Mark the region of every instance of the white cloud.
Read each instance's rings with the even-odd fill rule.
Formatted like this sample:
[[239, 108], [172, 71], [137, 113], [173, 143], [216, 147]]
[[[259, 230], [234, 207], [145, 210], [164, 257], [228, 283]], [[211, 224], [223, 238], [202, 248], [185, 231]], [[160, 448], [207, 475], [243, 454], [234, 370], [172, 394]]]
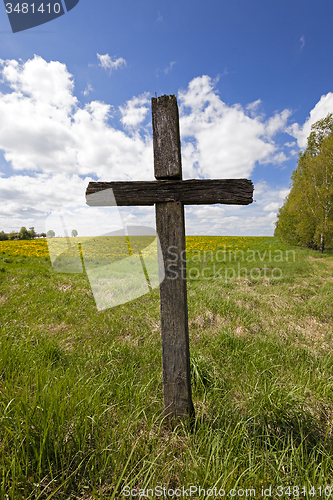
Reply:
[[255, 102], [249, 103], [246, 107], [246, 109], [251, 111], [255, 111], [262, 102], [259, 98], [258, 100], [254, 101]]
[[267, 190], [267, 183], [263, 180], [256, 183], [254, 188], [255, 192], [255, 194], [261, 194]]
[[173, 66], [174, 66], [175, 63], [176, 65], [176, 61], [172, 61], [167, 68], [164, 69], [164, 73], [167, 74], [171, 71]]
[[268, 161], [263, 161], [262, 163], [272, 162], [273, 163], [277, 165], [281, 165], [283, 163], [288, 160], [288, 159], [284, 153], [285, 152], [279, 152], [270, 157]]
[[[97, 101], [92, 101], [81, 108], [73, 94], [74, 84], [65, 66], [59, 63], [49, 63], [38, 57], [20, 64], [10, 61], [3, 62], [4, 68], [2, 74], [4, 80], [14, 90], [9, 94], [0, 94], [0, 147], [4, 152], [4, 156], [14, 170], [30, 170], [34, 172], [88, 175], [92, 173], [100, 178], [126, 179], [131, 178], [143, 179], [152, 177], [152, 139], [148, 136], [137, 136], [133, 138], [108, 124], [111, 111], [110, 105]], [[30, 77], [34, 72], [35, 65], [39, 75], [39, 80], [43, 82], [42, 90], [39, 89], [37, 80]], [[50, 92], [45, 82], [50, 82]], [[56, 86], [57, 92], [52, 91]]]
[[5, 94], [0, 93], [0, 147], [6, 160], [14, 172], [10, 177], [1, 176], [0, 227], [4, 229], [13, 224], [8, 218], [8, 206], [13, 218], [24, 217], [28, 224], [31, 218], [39, 218], [54, 206], [77, 196], [79, 191], [84, 193], [91, 176], [103, 180], [110, 179], [119, 180], [134, 179], [141, 180], [153, 178], [153, 163], [152, 138], [147, 134], [131, 136], [109, 125], [108, 121], [110, 117], [112, 106], [98, 101], [91, 101], [81, 108], [75, 95], [73, 78], [64, 64], [53, 62], [48, 63], [40, 57], [36, 56], [27, 62], [2, 61], [1, 75], [2, 81], [10, 87], [11, 91]]
[[303, 34], [300, 39], [301, 45], [300, 49], [302, 50], [304, 48], [305, 44], [305, 38]]
[[260, 105], [263, 102], [259, 99], [255, 101], [246, 105], [246, 109], [250, 114], [252, 117], [258, 114], [258, 109]]
[[90, 83], [88, 83], [86, 88], [82, 93], [86, 98], [92, 90], [93, 92], [93, 88]]
[[[205, 75], [196, 78], [191, 81], [187, 89], [179, 92], [181, 136], [184, 141], [183, 150], [183, 158], [184, 172], [187, 177], [228, 178], [237, 178], [248, 177], [254, 169], [256, 162], [265, 163], [272, 161], [278, 163], [286, 159], [278, 154], [277, 147], [273, 140], [273, 136], [279, 132], [284, 131], [290, 111], [284, 110], [265, 121], [261, 116], [249, 117], [246, 112], [240, 104], [229, 106], [222, 101], [214, 88], [215, 82], [209, 77]], [[248, 110], [253, 112], [259, 104], [258, 100], [250, 104]]]
[[136, 207], [134, 210], [133, 207], [121, 207], [119, 208], [121, 215], [123, 223], [129, 225], [133, 224], [134, 225], [141, 225], [155, 228], [155, 206], [142, 206], [140, 207]]
[[23, 209], [34, 215], [38, 212], [40, 216], [44, 214], [49, 210], [51, 205], [54, 207], [70, 202], [73, 198], [77, 198], [84, 192], [88, 182], [92, 180], [90, 177], [83, 179], [76, 174], [68, 175], [62, 173], [54, 174], [39, 174], [33, 175], [13, 175], [7, 178], [2, 179], [0, 187], [0, 199], [5, 201], [5, 205], [0, 207], [0, 213], [7, 212], [6, 205], [9, 203], [15, 203], [17, 208], [14, 210], [14, 214], [19, 215]]
[[300, 149], [305, 149], [307, 145], [307, 139], [311, 131], [311, 125], [312, 125], [319, 120], [326, 117], [328, 113], [333, 113], [333, 93], [330, 92], [325, 95], [322, 95], [319, 101], [315, 106], [310, 112], [310, 115], [302, 126], [296, 123], [292, 124], [287, 130], [289, 134], [297, 139], [297, 143]]
[[24, 100], [24, 97], [29, 96], [32, 102], [42, 104], [44, 109], [49, 109], [52, 105], [69, 113], [73, 107], [77, 105], [77, 99], [73, 96], [74, 84], [72, 77], [68, 72], [65, 64], [56, 61], [52, 61], [48, 63], [41, 57], [35, 55], [33, 59], [24, 63], [13, 60], [0, 60], [2, 78], [2, 82], [10, 86], [14, 93], [1, 97], [10, 102], [11, 96], [17, 96]]
[[63, 173], [53, 174], [39, 174], [33, 175], [13, 175], [7, 178], [2, 178], [0, 186], [0, 228], [7, 230], [16, 230], [23, 226], [29, 227], [34, 226], [40, 231], [44, 231], [43, 222], [49, 211], [56, 209], [78, 197], [83, 195], [88, 183], [92, 178], [83, 179], [76, 175], [67, 175]]
[[226, 76], [230, 74], [226, 66], [224, 70], [222, 73], [219, 73], [219, 77], [222, 76]]
[[131, 100], [127, 101], [125, 105], [119, 108], [122, 115], [121, 121], [125, 127], [127, 127], [130, 129], [134, 129], [138, 127], [145, 120], [146, 116], [149, 111], [149, 103], [148, 92], [142, 95], [137, 97], [133, 97]]
[[259, 215], [255, 209], [256, 207], [249, 206], [247, 207], [239, 207], [238, 210], [227, 208], [226, 213], [218, 219], [207, 218], [203, 220], [197, 215], [195, 211], [189, 214], [189, 209], [187, 206], [185, 211], [186, 217], [186, 235], [208, 235], [253, 236], [271, 236], [274, 231], [274, 223], [276, 219], [276, 213], [274, 212], [267, 214], [263, 212]]
[[112, 71], [117, 69], [122, 66], [126, 66], [126, 60], [121, 57], [118, 58], [114, 60], [108, 55], [110, 54], [101, 55], [97, 53], [97, 56], [100, 62], [99, 66], [100, 66], [111, 73]]
[[282, 200], [286, 200], [285, 199], [288, 195], [290, 191], [290, 188], [288, 188], [280, 190], [278, 194], [281, 199], [282, 197]]
[[[1, 61], [0, 70], [2, 81], [10, 87], [8, 94], [0, 93], [0, 148], [13, 171], [9, 178], [0, 173], [0, 229], [8, 230], [31, 225], [42, 220], [46, 213], [84, 194], [89, 180], [153, 180], [153, 155], [152, 138], [148, 130], [149, 94], [132, 97], [119, 109], [124, 130], [111, 126], [110, 119], [114, 110], [112, 105], [95, 100], [82, 106], [74, 94], [74, 80], [64, 64], [46, 61], [39, 56], [28, 61]], [[228, 105], [223, 102], [214, 87], [215, 82], [206, 75], [192, 80], [186, 89], [179, 92], [180, 118], [184, 178], [232, 178], [249, 177], [257, 163], [282, 162], [287, 158], [276, 143], [275, 135], [286, 130], [290, 112], [286, 109], [267, 118], [257, 113], [260, 99], [243, 108], [240, 104]], [[246, 207], [228, 206], [199, 206], [186, 208], [186, 229], [188, 234], [272, 234], [277, 210], [290, 190], [284, 187], [272, 188], [263, 181], [255, 185], [255, 203]], [[150, 207], [138, 209], [127, 207], [123, 210], [126, 221], [151, 225], [154, 220], [154, 208]], [[310, 113], [310, 119], [315, 121], [333, 110], [333, 94], [326, 94]], [[302, 127], [295, 123], [289, 129], [298, 141], [304, 133], [307, 121]]]
[[272, 117], [267, 120], [266, 125], [266, 132], [268, 137], [272, 137], [279, 132], [284, 132], [286, 127], [286, 124], [288, 119], [291, 114], [291, 110], [285, 109], [280, 113], [276, 112]]
[[[278, 208], [282, 206], [284, 197], [287, 195], [289, 190], [276, 188], [269, 186], [266, 181], [261, 181], [255, 184], [254, 197], [255, 202], [247, 206], [216, 205], [214, 206], [196, 206], [186, 207], [186, 230], [187, 234], [200, 235], [208, 234], [215, 235], [230, 235], [239, 236], [243, 235], [268, 236], [273, 235]], [[213, 210], [210, 214], [209, 210]]]
[[280, 203], [278, 202], [273, 202], [267, 205], [263, 208], [263, 211], [267, 211], [271, 212], [275, 210], [278, 210], [280, 206]]

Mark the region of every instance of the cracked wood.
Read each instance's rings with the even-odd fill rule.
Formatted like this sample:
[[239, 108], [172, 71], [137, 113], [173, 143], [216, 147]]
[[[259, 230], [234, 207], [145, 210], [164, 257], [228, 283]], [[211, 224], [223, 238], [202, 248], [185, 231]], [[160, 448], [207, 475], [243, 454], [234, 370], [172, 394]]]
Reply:
[[[86, 191], [87, 204], [91, 206], [107, 206], [108, 198], [104, 192], [99, 198], [97, 193], [100, 193], [111, 188], [118, 206], [152, 205], [165, 202], [174, 201], [181, 202], [187, 205], [196, 205], [217, 203], [228, 204], [247, 205], [253, 202], [253, 185], [251, 181], [246, 179], [202, 180], [168, 180], [146, 181], [102, 182], [90, 182]], [[109, 204], [114, 205], [113, 196], [110, 196]]]

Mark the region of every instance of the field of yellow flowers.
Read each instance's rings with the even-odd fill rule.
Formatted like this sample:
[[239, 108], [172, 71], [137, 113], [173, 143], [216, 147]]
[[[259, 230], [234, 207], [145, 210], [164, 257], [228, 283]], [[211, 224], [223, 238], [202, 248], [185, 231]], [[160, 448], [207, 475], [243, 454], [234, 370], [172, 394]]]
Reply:
[[0, 252], [14, 256], [39, 257], [48, 257], [49, 255], [47, 241], [43, 239], [38, 239], [34, 240], [8, 241], [0, 241]]
[[[51, 252], [54, 256], [63, 255], [69, 257], [75, 252], [80, 244], [84, 250], [85, 258], [91, 259], [95, 256], [108, 260], [109, 262], [140, 251], [144, 252], [144, 249], [149, 247], [154, 239], [154, 237], [148, 236], [136, 236], [128, 238], [117, 236], [111, 237], [61, 238], [43, 239], [12, 241], [0, 241], [0, 252], [15, 256], [38, 257], [49, 257]], [[241, 250], [245, 252], [250, 249], [264, 246], [272, 242], [273, 238], [267, 237], [243, 237], [221, 236], [186, 236], [186, 247], [188, 253], [210, 251], [215, 252], [219, 250], [227, 252], [235, 252]]]

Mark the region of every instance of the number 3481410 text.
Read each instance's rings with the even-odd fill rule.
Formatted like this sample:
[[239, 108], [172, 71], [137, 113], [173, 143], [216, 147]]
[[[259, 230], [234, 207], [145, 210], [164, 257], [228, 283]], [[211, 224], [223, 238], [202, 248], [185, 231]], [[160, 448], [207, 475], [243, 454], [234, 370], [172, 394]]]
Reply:
[[54, 3], [52, 6], [51, 3], [46, 4], [42, 3], [18, 3], [14, 4], [10, 3], [6, 3], [6, 11], [8, 15], [14, 12], [19, 13], [25, 14], [32, 13], [32, 14], [37, 13], [47, 13], [51, 14], [52, 13], [59, 14], [61, 10], [61, 3]]

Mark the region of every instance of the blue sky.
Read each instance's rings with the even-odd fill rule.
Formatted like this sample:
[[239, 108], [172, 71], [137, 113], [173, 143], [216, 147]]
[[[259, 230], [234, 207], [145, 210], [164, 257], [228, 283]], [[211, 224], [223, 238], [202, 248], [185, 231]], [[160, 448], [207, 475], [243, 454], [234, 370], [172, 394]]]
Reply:
[[[154, 95], [175, 94], [179, 102], [184, 178], [249, 178], [255, 185], [254, 204], [244, 207], [219, 205], [186, 207], [186, 234], [271, 236], [277, 212], [288, 192], [291, 172], [295, 169], [299, 150], [305, 147], [311, 124], [333, 111], [333, 32], [331, 28], [333, 5], [331, 1], [207, 0], [168, 0], [124, 0], [120, 2], [81, 0], [76, 7], [61, 17], [39, 27], [13, 34], [3, 5], [0, 9], [0, 230], [18, 230], [23, 225], [43, 232], [47, 216], [67, 204], [77, 203], [76, 214], [79, 234], [105, 233], [113, 229], [108, 209], [93, 209], [84, 206], [84, 193], [89, 180], [150, 180], [154, 179], [150, 100]], [[152, 208], [121, 208], [121, 220], [126, 223], [154, 225], [154, 212]]]

